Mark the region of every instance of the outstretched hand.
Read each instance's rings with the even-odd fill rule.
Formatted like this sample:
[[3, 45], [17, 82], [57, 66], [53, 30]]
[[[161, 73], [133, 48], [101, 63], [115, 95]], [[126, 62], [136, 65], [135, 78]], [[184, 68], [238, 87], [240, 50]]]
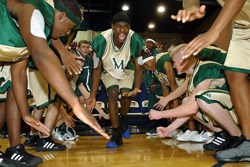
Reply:
[[173, 20], [182, 21], [182, 23], [190, 22], [191, 21], [202, 18], [204, 17], [206, 12], [205, 9], [206, 8], [205, 5], [201, 5], [203, 6], [198, 7], [200, 6], [193, 6], [189, 8], [180, 10], [178, 11], [177, 15], [172, 15], [171, 17]]
[[196, 56], [202, 49], [209, 46], [215, 42], [218, 38], [219, 37], [219, 33], [215, 31], [214, 32], [212, 28], [209, 28], [211, 29], [204, 33], [199, 35], [186, 45], [182, 52], [183, 56], [184, 54], [183, 59], [185, 59], [192, 55]]
[[132, 91], [128, 92], [124, 92], [122, 95], [122, 96], [127, 97], [131, 97], [135, 96], [140, 93], [141, 93], [141, 90], [137, 88], [134, 88]]
[[91, 97], [90, 97], [86, 100], [86, 104], [87, 108], [91, 113], [94, 108], [96, 104], [96, 99]]
[[65, 67], [71, 76], [73, 74], [77, 75], [81, 73], [82, 69], [82, 67], [77, 63], [75, 59], [82, 59], [78, 56], [77, 56], [73, 53], [68, 51], [67, 54], [67, 56], [63, 56], [62, 62]]
[[92, 114], [85, 109], [80, 105], [77, 105], [77, 106], [73, 108], [73, 111], [78, 118], [85, 123], [91, 127], [97, 132], [103, 136], [107, 139], [110, 139], [110, 137], [102, 128]]
[[168, 98], [166, 97], [156, 95], [156, 97], [160, 99], [155, 105], [154, 103], [154, 107], [157, 109], [162, 111], [167, 105], [169, 102]]
[[160, 138], [164, 138], [168, 136], [170, 133], [171, 132], [166, 129], [168, 128], [162, 127], [157, 127], [157, 130], [156, 131], [158, 135]]
[[43, 124], [38, 120], [30, 115], [27, 115], [23, 117], [23, 119], [25, 122], [27, 124], [32, 127], [36, 129], [40, 132], [44, 134], [49, 136], [50, 134], [50, 130]]

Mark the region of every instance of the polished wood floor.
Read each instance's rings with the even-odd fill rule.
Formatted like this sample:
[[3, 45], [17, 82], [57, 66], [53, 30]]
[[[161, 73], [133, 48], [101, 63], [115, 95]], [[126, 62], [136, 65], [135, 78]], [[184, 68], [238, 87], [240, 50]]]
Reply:
[[[213, 166], [220, 167], [218, 166], [229, 167], [250, 167], [250, 163], [230, 163], [226, 164], [218, 163], [213, 157], [213, 152], [202, 150], [202, 144], [185, 142], [177, 142], [173, 139], [162, 139], [155, 137], [149, 138], [142, 134], [131, 135], [131, 139], [124, 139], [124, 145], [116, 149], [109, 149], [105, 148], [106, 141], [103, 137], [97, 136], [85, 136], [74, 142], [68, 142], [67, 147], [68, 149], [64, 151], [50, 152], [35, 152], [32, 148], [28, 151], [43, 158], [43, 163], [39, 167], [75, 167], [79, 166], [90, 167], [161, 167], [166, 167], [164, 166], [173, 167], [209, 167]], [[0, 139], [1, 151], [4, 151], [8, 145], [8, 139]]]

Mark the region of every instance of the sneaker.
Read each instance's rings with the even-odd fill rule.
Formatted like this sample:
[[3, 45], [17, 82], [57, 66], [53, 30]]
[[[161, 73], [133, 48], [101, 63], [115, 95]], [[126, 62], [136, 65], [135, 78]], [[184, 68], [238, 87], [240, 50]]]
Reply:
[[59, 144], [54, 142], [51, 138], [52, 137], [49, 137], [45, 138], [38, 138], [40, 139], [36, 142], [35, 149], [37, 152], [42, 151], [58, 151], [65, 150], [66, 148], [66, 146], [64, 145]]
[[182, 130], [179, 130], [177, 129], [173, 131], [166, 137], [169, 138], [175, 138], [183, 134]]
[[218, 161], [225, 162], [250, 162], [250, 141], [245, 140], [238, 146], [234, 148], [232, 148], [225, 150], [216, 152], [214, 156]]
[[0, 151], [0, 166], [3, 167], [17, 167], [21, 165], [16, 163], [12, 160], [7, 158], [4, 153]]
[[219, 132], [215, 132], [215, 136], [213, 140], [211, 140], [213, 141], [207, 144], [204, 144], [203, 148], [206, 150], [213, 150], [217, 151], [226, 149], [228, 148], [230, 143], [231, 137], [226, 131], [221, 131]]
[[153, 128], [149, 130], [146, 134], [148, 136], [157, 136], [156, 128]]
[[184, 134], [180, 135], [175, 139], [178, 141], [186, 142], [191, 140], [190, 139], [194, 136], [198, 134], [198, 131], [194, 131], [186, 130], [186, 132]]
[[13, 160], [18, 163], [22, 165], [20, 166], [26, 166], [24, 167], [28, 166], [30, 167], [37, 166], [37, 165], [42, 163], [43, 162], [42, 158], [38, 157], [35, 156], [25, 151], [25, 149], [23, 145], [21, 144], [18, 145], [12, 148], [7, 148], [6, 151], [6, 157], [11, 159], [12, 160]]
[[64, 141], [64, 140], [63, 136], [59, 130], [59, 128], [55, 128], [57, 129], [53, 129], [51, 135], [52, 133], [52, 137], [57, 140], [60, 141]]
[[130, 138], [130, 127], [129, 127], [124, 131], [126, 132], [122, 133], [122, 137], [126, 139]]
[[122, 133], [122, 137], [127, 139], [131, 137], [130, 136], [131, 129], [128, 124], [128, 121], [126, 116], [120, 116], [119, 121], [120, 121], [120, 125]]
[[29, 135], [29, 133], [26, 137], [26, 139], [24, 143], [23, 142], [24, 146], [35, 147], [35, 145], [38, 139], [39, 139], [39, 135]]
[[123, 136], [119, 133], [114, 133], [111, 139], [106, 145], [107, 148], [116, 148], [123, 144], [122, 137]]
[[202, 131], [201, 133], [196, 135], [190, 138], [192, 139], [189, 139], [193, 142], [206, 142], [210, 140], [214, 137], [214, 133], [212, 132], [208, 132]]
[[70, 134], [72, 134], [70, 135], [76, 139], [80, 138], [79, 137], [79, 135], [77, 135], [75, 130], [73, 128], [67, 127], [66, 128], [66, 133]]

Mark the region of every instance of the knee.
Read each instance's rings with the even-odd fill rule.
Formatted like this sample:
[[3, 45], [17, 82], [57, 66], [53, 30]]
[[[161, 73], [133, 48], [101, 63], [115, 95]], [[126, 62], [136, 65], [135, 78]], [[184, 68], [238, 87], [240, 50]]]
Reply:
[[118, 93], [118, 88], [111, 88], [113, 89], [109, 89], [108, 92], [108, 99], [111, 100], [116, 100], [118, 97], [119, 91]]

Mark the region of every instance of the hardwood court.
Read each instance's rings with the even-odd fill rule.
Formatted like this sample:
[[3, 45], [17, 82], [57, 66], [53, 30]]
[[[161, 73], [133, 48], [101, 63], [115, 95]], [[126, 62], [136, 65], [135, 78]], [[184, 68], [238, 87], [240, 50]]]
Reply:
[[[186, 142], [177, 142], [173, 139], [162, 139], [155, 137], [148, 138], [143, 134], [131, 135], [131, 139], [124, 139], [124, 145], [116, 149], [109, 149], [105, 148], [106, 140], [100, 136], [87, 136], [81, 137], [77, 142], [68, 142], [68, 149], [64, 151], [50, 152], [35, 152], [34, 149], [30, 149], [31, 153], [43, 158], [43, 164], [39, 167], [75, 167], [79, 166], [90, 167], [139, 167], [166, 167], [164, 166], [173, 167], [210, 167], [216, 165], [226, 167], [249, 167], [250, 163], [245, 162], [243, 163], [237, 163], [219, 164], [213, 157], [213, 152], [202, 150], [202, 144]], [[8, 145], [8, 139], [0, 139], [1, 143], [1, 150], [4, 151]]]

